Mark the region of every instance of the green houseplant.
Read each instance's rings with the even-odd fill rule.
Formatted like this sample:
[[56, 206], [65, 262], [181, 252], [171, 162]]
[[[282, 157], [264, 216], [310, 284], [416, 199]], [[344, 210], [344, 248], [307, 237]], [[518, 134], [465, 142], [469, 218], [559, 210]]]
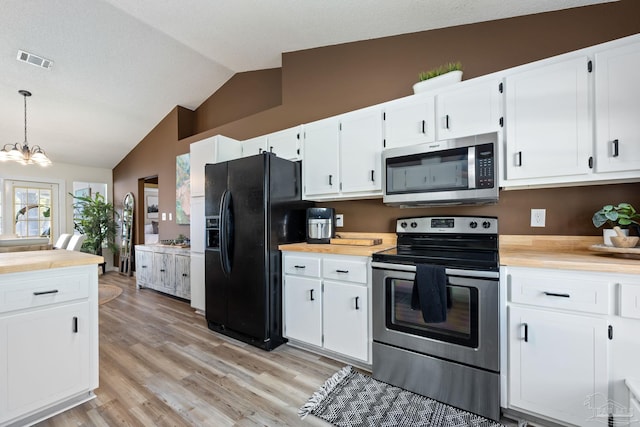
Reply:
[[459, 62], [450, 62], [427, 71], [420, 72], [418, 76], [419, 80], [413, 87], [414, 93], [424, 92], [442, 86], [452, 84], [461, 80], [463, 72], [462, 71], [462, 64]]
[[114, 254], [119, 249], [115, 243], [116, 231], [118, 227], [117, 220], [118, 215], [111, 203], [106, 203], [104, 197], [100, 193], [96, 193], [95, 197], [85, 196], [76, 196], [70, 193], [76, 201], [73, 206], [76, 213], [74, 220], [74, 228], [86, 236], [82, 249], [97, 255], [101, 255], [104, 243]]
[[599, 210], [595, 212], [592, 218], [593, 225], [598, 228], [606, 224], [610, 227], [603, 230], [603, 236], [605, 245], [612, 245], [610, 237], [616, 235], [612, 227], [617, 226], [627, 229], [622, 231], [628, 235], [628, 227], [631, 225], [640, 225], [640, 216], [631, 204], [622, 202], [616, 206], [612, 205], [605, 205]]

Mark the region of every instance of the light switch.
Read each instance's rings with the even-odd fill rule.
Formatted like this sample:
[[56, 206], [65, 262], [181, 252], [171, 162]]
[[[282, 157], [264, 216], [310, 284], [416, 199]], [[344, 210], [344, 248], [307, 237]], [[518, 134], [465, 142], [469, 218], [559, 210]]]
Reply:
[[166, 221], [166, 213], [163, 212], [161, 216], [162, 217], [162, 221]]
[[172, 214], [170, 211], [169, 216], [169, 221], [172, 221]]

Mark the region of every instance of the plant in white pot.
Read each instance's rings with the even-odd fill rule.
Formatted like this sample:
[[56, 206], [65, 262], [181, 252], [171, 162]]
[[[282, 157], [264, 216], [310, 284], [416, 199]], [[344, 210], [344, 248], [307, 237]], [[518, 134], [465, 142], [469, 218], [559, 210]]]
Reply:
[[459, 62], [451, 62], [425, 72], [419, 73], [419, 82], [413, 85], [414, 93], [418, 93], [428, 91], [438, 87], [444, 86], [461, 81], [463, 72], [462, 69], [462, 64]]
[[593, 215], [592, 220], [594, 226], [598, 228], [606, 224], [610, 227], [603, 229], [603, 237], [605, 245], [612, 246], [611, 236], [616, 236], [616, 231], [613, 230], [613, 227], [617, 226], [621, 228], [623, 233], [628, 236], [629, 231], [628, 228], [631, 224], [640, 225], [640, 216], [632, 205], [628, 203], [619, 203], [617, 206], [609, 205], [604, 206]]

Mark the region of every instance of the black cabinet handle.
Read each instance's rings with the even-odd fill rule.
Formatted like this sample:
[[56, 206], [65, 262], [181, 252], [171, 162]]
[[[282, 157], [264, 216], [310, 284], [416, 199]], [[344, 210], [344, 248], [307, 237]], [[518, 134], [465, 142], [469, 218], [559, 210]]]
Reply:
[[313, 291], [315, 290], [312, 289], [308, 292], [310, 292], [310, 301], [314, 301], [315, 300], [313, 295]]
[[543, 293], [547, 296], [559, 297], [566, 298], [570, 298], [570, 294], [566, 293], [560, 293], [548, 292], [544, 291]]
[[332, 175], [329, 175], [329, 184], [330, 186], [334, 185], [332, 183]]
[[336, 269], [336, 272], [339, 273], [349, 273], [349, 271], [348, 270], [344, 270]]
[[164, 272], [167, 270], [164, 269], [160, 269], [160, 272]]
[[299, 269], [303, 269], [307, 267], [303, 265], [302, 265], [295, 265], [294, 268]]
[[445, 128], [448, 129], [449, 129], [449, 117], [448, 113], [445, 117]]
[[183, 278], [184, 277], [188, 277], [189, 276], [185, 273], [182, 273]]
[[359, 304], [358, 305], [359, 301], [359, 297], [355, 297], [355, 309], [358, 310], [360, 309]]
[[422, 133], [425, 134], [426, 134], [426, 120], [422, 120]]
[[516, 154], [516, 162], [515, 166], [522, 166], [522, 152], [520, 151], [519, 150]]
[[147, 268], [147, 266], [146, 265], [142, 265], [141, 268]]
[[524, 329], [524, 341], [527, 342], [528, 342], [528, 325], [527, 323], [523, 323]]
[[374, 176], [375, 170], [371, 170], [371, 181], [374, 182], [375, 182], [375, 180]]
[[619, 141], [620, 140], [616, 139], [612, 141], [613, 146], [612, 149], [613, 151], [612, 156], [614, 157], [618, 157], [619, 155]]
[[259, 148], [259, 154], [262, 154], [263, 150], [262, 148]]
[[273, 146], [270, 146], [270, 152], [273, 153]]
[[78, 317], [74, 316], [73, 319], [73, 324], [72, 329], [73, 327], [73, 333], [78, 333]]
[[50, 294], [54, 294], [60, 292], [56, 289], [53, 290], [45, 291], [43, 291], [33, 292], [33, 295], [36, 296]]

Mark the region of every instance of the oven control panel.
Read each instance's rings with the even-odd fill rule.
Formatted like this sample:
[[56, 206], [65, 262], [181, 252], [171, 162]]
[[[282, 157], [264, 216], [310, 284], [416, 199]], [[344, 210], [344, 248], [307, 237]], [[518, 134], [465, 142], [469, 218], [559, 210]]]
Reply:
[[478, 234], [498, 234], [498, 222], [496, 217], [452, 216], [440, 216], [436, 217], [428, 216], [423, 217], [401, 218], [397, 220], [396, 233], [455, 233]]

